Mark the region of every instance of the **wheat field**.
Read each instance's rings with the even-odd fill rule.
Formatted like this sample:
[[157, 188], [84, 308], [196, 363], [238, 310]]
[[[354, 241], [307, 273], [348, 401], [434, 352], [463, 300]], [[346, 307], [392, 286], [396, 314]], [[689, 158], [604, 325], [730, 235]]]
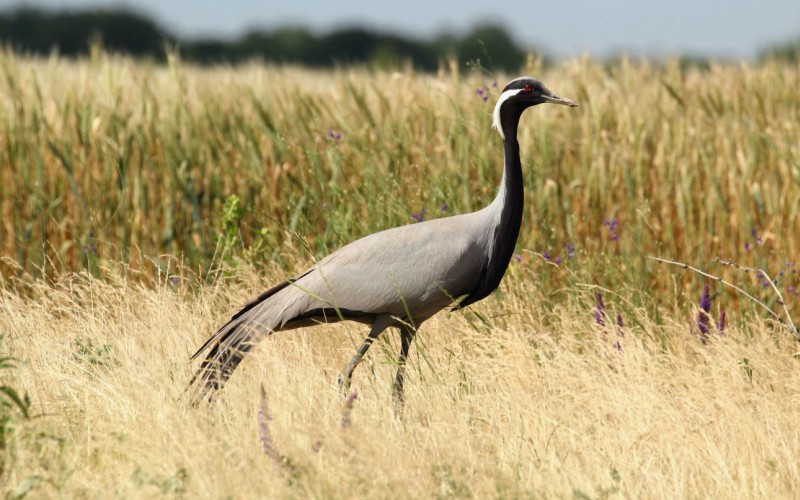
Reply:
[[[172, 57], [166, 67], [100, 53], [87, 60], [35, 59], [4, 52], [0, 56], [0, 215], [0, 357], [14, 357], [15, 368], [0, 369], [0, 384], [30, 397], [30, 419], [2, 405], [0, 491], [8, 497], [367, 498], [797, 498], [800, 494], [800, 348], [787, 326], [723, 284], [679, 268], [659, 266], [647, 256], [672, 257], [736, 282], [787, 320], [764, 278], [713, 263], [714, 255], [768, 271], [792, 316], [799, 311], [795, 257], [800, 248], [800, 67], [780, 64], [713, 64], [707, 70], [624, 60], [608, 67], [584, 58], [545, 68], [533, 59], [522, 72], [539, 76], [550, 88], [581, 103], [579, 110], [537, 109], [527, 112], [520, 133], [528, 199], [517, 254], [498, 292], [465, 311], [440, 314], [424, 324], [410, 355], [403, 415], [395, 414], [391, 392], [399, 343], [396, 332], [386, 332], [355, 372], [352, 402], [340, 396], [335, 378], [368, 332], [359, 324], [324, 325], [268, 337], [244, 362], [214, 405], [190, 406], [182, 395], [194, 369], [187, 358], [243, 301], [347, 241], [393, 225], [474, 210], [492, 199], [503, 167], [499, 140], [489, 126], [492, 101], [508, 76], [461, 72], [445, 65], [437, 75], [344, 68], [326, 73], [252, 63], [238, 67], [194, 68]], [[702, 284], [711, 284], [710, 333], [705, 343], [697, 327]], [[714, 325], [725, 310], [727, 326]]]

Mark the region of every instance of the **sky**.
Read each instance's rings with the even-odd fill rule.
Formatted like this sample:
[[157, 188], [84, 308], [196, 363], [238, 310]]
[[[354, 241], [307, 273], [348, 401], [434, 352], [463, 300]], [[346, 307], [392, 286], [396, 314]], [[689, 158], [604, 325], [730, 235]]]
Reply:
[[625, 51], [630, 54], [660, 57], [683, 54], [708, 56], [727, 59], [752, 58], [762, 49], [773, 44], [800, 39], [800, 0], [672, 0], [668, 1], [604, 0], [553, 0], [547, 1], [502, 0], [475, 2], [464, 0], [293, 0], [18, 0], [0, 0], [0, 8], [24, 5], [42, 7], [67, 8], [127, 6], [151, 15], [165, 27], [181, 36], [212, 36], [231, 38], [250, 28], [273, 28], [287, 24], [302, 25], [320, 33], [345, 25], [362, 25], [414, 36], [431, 37], [443, 30], [461, 33], [478, 23], [492, 21], [500, 23], [524, 46], [542, 48], [547, 53], [561, 58], [586, 54], [602, 57]]

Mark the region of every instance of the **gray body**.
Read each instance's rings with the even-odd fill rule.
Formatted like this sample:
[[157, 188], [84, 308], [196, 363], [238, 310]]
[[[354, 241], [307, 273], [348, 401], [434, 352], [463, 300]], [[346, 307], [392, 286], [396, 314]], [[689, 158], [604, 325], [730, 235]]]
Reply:
[[210, 351], [192, 382], [203, 380], [205, 392], [221, 388], [247, 351], [263, 337], [277, 331], [341, 320], [353, 320], [371, 325], [369, 336], [343, 372], [340, 382], [343, 390], [348, 386], [353, 370], [374, 340], [385, 329], [394, 326], [400, 330], [402, 342], [395, 391], [397, 402], [402, 403], [403, 369], [414, 334], [424, 321], [448, 306], [463, 307], [488, 296], [499, 284], [511, 258], [520, 227], [523, 201], [522, 177], [516, 131], [520, 115], [525, 108], [540, 102], [552, 102], [574, 106], [573, 102], [555, 95], [534, 79], [522, 78], [513, 81], [507, 86], [495, 108], [495, 124], [504, 140], [505, 162], [503, 180], [494, 202], [480, 211], [393, 228], [370, 235], [349, 244], [329, 255], [304, 272], [275, 286], [244, 306], [201, 347], [192, 359], [210, 347]]

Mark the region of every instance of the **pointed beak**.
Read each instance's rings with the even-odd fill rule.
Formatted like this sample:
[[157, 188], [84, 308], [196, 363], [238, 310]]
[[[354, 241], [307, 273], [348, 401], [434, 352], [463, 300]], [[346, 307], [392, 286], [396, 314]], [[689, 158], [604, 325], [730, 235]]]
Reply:
[[552, 94], [548, 96], [545, 96], [546, 102], [550, 103], [557, 104], [565, 105], [571, 107], [578, 107], [579, 105], [578, 103], [570, 99], [556, 95], [557, 94]]

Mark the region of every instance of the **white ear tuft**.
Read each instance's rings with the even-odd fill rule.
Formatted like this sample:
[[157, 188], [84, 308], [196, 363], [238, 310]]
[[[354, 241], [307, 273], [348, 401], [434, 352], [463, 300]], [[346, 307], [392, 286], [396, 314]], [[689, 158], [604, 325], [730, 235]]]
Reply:
[[502, 104], [507, 100], [522, 91], [522, 89], [511, 89], [503, 92], [499, 97], [493, 112], [493, 117], [492, 128], [498, 131], [498, 132], [503, 140], [505, 138], [500, 119], [500, 112]]

